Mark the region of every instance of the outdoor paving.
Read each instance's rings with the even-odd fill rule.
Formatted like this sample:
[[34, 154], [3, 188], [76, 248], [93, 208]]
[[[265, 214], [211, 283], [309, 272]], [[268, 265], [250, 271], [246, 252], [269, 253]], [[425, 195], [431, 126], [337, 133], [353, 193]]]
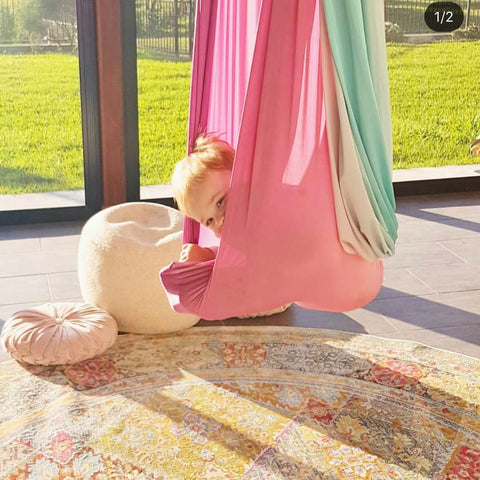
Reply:
[[[480, 358], [480, 192], [397, 198], [397, 215], [399, 223], [399, 233], [396, 255], [386, 260], [383, 287], [375, 300], [363, 308], [345, 313], [332, 313], [306, 310], [295, 306], [283, 313], [269, 317], [252, 319], [230, 319], [219, 323], [202, 321], [198, 325], [281, 325], [332, 329], [416, 341], [439, 348]], [[19, 226], [0, 226], [0, 325], [16, 311], [48, 302], [67, 301], [82, 301], [77, 276], [77, 249], [83, 221]]]

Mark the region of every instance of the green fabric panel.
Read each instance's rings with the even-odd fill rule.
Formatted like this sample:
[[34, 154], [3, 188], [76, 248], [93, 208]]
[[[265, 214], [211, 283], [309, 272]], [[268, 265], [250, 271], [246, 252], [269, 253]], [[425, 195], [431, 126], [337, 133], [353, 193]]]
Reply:
[[334, 63], [340, 80], [352, 130], [360, 160], [363, 179], [372, 207], [378, 220], [384, 229], [387, 243], [393, 247], [397, 237], [398, 224], [395, 215], [395, 201], [392, 183], [392, 151], [390, 106], [384, 32], [383, 3], [379, 0], [324, 0], [324, 7]]

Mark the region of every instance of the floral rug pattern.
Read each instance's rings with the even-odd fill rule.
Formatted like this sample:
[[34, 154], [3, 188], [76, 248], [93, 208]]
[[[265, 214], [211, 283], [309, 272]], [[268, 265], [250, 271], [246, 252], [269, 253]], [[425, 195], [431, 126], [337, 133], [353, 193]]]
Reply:
[[413, 343], [324, 330], [283, 327], [200, 327], [169, 337], [124, 335], [102, 356], [71, 366], [44, 367], [22, 365], [12, 360], [0, 364], [0, 478], [11, 480], [112, 480], [116, 479], [205, 480], [285, 480], [389, 479], [408, 480], [480, 480], [480, 361]]

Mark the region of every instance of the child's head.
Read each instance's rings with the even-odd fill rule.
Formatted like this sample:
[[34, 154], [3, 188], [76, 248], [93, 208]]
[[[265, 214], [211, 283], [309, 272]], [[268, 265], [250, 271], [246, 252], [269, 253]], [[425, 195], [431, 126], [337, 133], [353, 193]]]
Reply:
[[226, 142], [214, 136], [203, 134], [197, 138], [192, 153], [177, 163], [172, 178], [172, 185], [175, 199], [181, 212], [209, 228], [219, 237], [222, 229], [225, 211], [227, 193], [229, 189], [231, 172], [235, 153], [233, 148]]

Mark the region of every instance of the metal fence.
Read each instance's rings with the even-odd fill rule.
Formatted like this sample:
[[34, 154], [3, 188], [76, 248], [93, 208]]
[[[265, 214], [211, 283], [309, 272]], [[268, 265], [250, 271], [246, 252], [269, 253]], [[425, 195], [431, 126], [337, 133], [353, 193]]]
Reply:
[[[426, 9], [434, 0], [385, 0], [385, 20], [398, 25], [403, 32], [407, 34], [433, 33], [424, 22], [424, 14]], [[463, 9], [464, 15], [464, 20], [461, 28], [474, 25], [480, 25], [480, 0], [456, 0], [455, 2]]]
[[[0, 0], [0, 46], [4, 47], [1, 52], [22, 52], [21, 45], [32, 49], [52, 44], [60, 45], [65, 43], [76, 44], [76, 27], [75, 0]], [[192, 57], [196, 0], [135, 0], [136, 14], [137, 44], [139, 48], [169, 55]]]
[[[195, 15], [196, 0], [136, 0], [137, 24], [137, 45], [141, 48], [149, 49], [158, 52], [169, 54], [191, 56], [192, 51]], [[433, 33], [425, 23], [424, 18], [425, 9], [435, 0], [385, 0], [385, 21], [399, 25], [403, 33]], [[480, 25], [480, 0], [455, 0], [462, 7], [464, 14], [464, 20], [461, 28], [474, 25]]]
[[[69, 42], [73, 45], [76, 41], [76, 23], [74, 13], [75, 0], [58, 0], [54, 3], [43, 0], [0, 0], [0, 44], [4, 45], [21, 43], [40, 44]], [[135, 0], [136, 12], [137, 44], [140, 48], [177, 56], [191, 56], [193, 42], [196, 0]], [[398, 25], [404, 33], [431, 33], [424, 20], [424, 11], [433, 0], [385, 0], [385, 20]], [[473, 25], [480, 25], [480, 0], [455, 0], [463, 9], [465, 16], [462, 28]], [[50, 5], [56, 5], [56, 10], [47, 14], [45, 9]]]
[[137, 46], [141, 48], [148, 49], [167, 54], [172, 54], [176, 56], [192, 56], [196, 0], [136, 0], [136, 9]]

